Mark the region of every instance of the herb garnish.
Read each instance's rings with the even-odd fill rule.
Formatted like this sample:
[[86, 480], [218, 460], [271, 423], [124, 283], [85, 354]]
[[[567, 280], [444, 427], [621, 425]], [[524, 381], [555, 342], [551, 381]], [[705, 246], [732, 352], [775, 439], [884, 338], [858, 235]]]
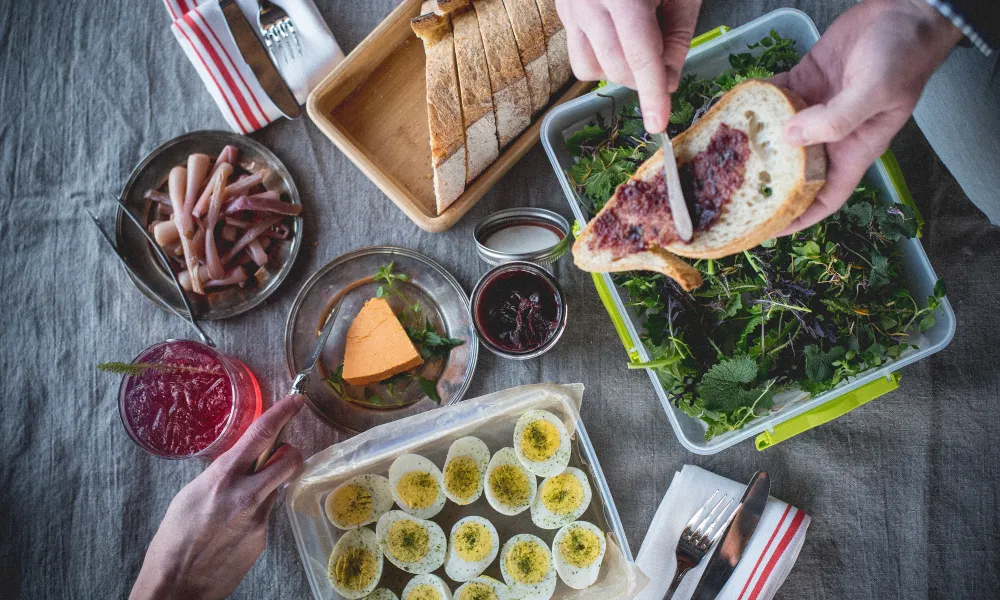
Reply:
[[219, 375], [219, 373], [206, 368], [180, 365], [171, 365], [160, 363], [141, 362], [137, 363], [113, 362], [105, 362], [97, 364], [96, 368], [101, 371], [126, 376], [131, 376], [138, 377], [146, 374], [150, 372], [155, 372], [167, 374], [174, 373], [184, 373], [214, 375]]
[[[895, 359], [912, 346], [913, 332], [929, 329], [946, 290], [940, 280], [922, 308], [904, 285], [901, 254], [895, 242], [918, 235], [914, 212], [906, 205], [882, 205], [874, 190], [860, 186], [841, 210], [821, 223], [793, 235], [767, 241], [752, 250], [721, 259], [696, 261], [705, 285], [689, 294], [663, 275], [645, 271], [615, 275], [644, 328], [642, 337], [652, 359], [629, 368], [653, 368], [675, 407], [707, 424], [706, 438], [741, 428], [773, 407], [777, 393], [797, 388], [818, 395], [846, 379]], [[579, 160], [569, 173], [591, 218], [608, 201], [616, 186], [630, 176], [652, 150], [636, 102], [630, 102], [607, 119], [599, 117], [566, 143]], [[685, 130], [728, 90], [743, 80], [766, 77], [791, 68], [799, 58], [793, 42], [773, 32], [743, 53], [730, 55], [731, 70], [712, 80], [686, 75], [673, 95], [670, 135]]]

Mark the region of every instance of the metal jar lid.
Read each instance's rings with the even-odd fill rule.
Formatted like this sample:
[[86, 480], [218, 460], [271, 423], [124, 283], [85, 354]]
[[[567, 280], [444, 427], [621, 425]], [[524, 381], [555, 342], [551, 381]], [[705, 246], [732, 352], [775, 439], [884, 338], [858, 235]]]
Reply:
[[[491, 266], [495, 266], [515, 261], [525, 261], [544, 266], [553, 263], [566, 253], [571, 243], [570, 226], [568, 221], [559, 214], [545, 209], [523, 207], [502, 210], [490, 215], [478, 223], [474, 231], [474, 237], [479, 256]], [[553, 239], [551, 244], [546, 244], [546, 237], [559, 239]], [[497, 234], [507, 230], [508, 235], [502, 235], [498, 239]], [[532, 234], [531, 229], [537, 229], [537, 234]]]

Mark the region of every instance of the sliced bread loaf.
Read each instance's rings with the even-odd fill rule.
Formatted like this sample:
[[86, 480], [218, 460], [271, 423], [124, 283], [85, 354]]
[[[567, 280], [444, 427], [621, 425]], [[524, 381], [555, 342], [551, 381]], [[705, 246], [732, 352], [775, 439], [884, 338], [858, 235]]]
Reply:
[[547, 106], [551, 95], [546, 47], [546, 40], [537, 6], [535, 0], [503, 0], [516, 41], [522, 65], [525, 71], [530, 95], [533, 113], [538, 113]]
[[466, 157], [465, 134], [461, 109], [453, 36], [449, 16], [431, 12], [411, 19], [411, 27], [424, 43], [426, 59], [426, 90], [436, 205], [438, 215], [460, 197], [466, 186]]
[[485, 52], [492, 91], [498, 139], [501, 148], [506, 146], [530, 125], [532, 111], [530, 94], [525, 74], [518, 51], [517, 44], [502, 0], [478, 0], [473, 3], [478, 19]]
[[558, 14], [554, 0], [536, 0], [546, 41], [546, 48], [547, 62], [549, 70], [550, 94], [554, 95], [572, 78], [572, 70], [568, 50], [566, 32]]
[[685, 288], [696, 280], [674, 254], [694, 258], [717, 258], [749, 249], [778, 234], [808, 207], [825, 183], [826, 161], [824, 146], [802, 148], [786, 145], [781, 134], [784, 124], [805, 103], [793, 93], [763, 81], [747, 81], [735, 87], [691, 127], [672, 141], [695, 231], [689, 244], [679, 239], [674, 228], [662, 172], [662, 151], [658, 151], [641, 165], [633, 177], [619, 187], [603, 209], [589, 222], [572, 248], [576, 264], [587, 271], [656, 270], [678, 280]]

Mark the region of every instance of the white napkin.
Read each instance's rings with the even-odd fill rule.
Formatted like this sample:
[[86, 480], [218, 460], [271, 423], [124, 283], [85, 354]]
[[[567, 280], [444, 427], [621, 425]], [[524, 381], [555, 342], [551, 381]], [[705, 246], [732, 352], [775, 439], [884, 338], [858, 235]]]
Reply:
[[[637, 564], [651, 581], [635, 600], [661, 600], [676, 572], [675, 547], [685, 525], [716, 489], [739, 501], [746, 486], [692, 465], [686, 465], [675, 476], [655, 515], [637, 557]], [[717, 598], [721, 600], [770, 600], [791, 571], [803, 543], [810, 519], [802, 510], [769, 497], [757, 528], [737, 567]], [[691, 597], [709, 560], [709, 555], [684, 578], [674, 597], [685, 600]]]
[[[173, 21], [171, 29], [229, 124], [235, 131], [245, 134], [259, 129], [283, 115], [269, 98], [242, 57], [229, 30], [218, 0], [164, 0]], [[274, 3], [285, 9], [296, 29], [303, 54], [276, 66], [300, 104], [304, 104], [313, 87], [345, 56], [312, 0], [279, 0]], [[258, 7], [256, 0], [237, 0], [239, 6], [256, 31]]]

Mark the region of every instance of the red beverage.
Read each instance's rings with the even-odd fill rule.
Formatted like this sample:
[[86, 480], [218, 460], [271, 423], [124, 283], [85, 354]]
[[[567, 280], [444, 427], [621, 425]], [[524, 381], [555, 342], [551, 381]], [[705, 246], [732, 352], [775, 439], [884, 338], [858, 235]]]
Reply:
[[232, 446], [262, 410], [262, 398], [257, 380], [245, 364], [198, 342], [183, 340], [170, 340], [150, 347], [136, 358], [132, 363], [151, 363], [163, 367], [148, 369], [138, 376], [124, 376], [120, 389], [119, 404], [121, 420], [131, 438], [142, 448], [153, 455], [168, 458], [202, 457], [214, 459]]

